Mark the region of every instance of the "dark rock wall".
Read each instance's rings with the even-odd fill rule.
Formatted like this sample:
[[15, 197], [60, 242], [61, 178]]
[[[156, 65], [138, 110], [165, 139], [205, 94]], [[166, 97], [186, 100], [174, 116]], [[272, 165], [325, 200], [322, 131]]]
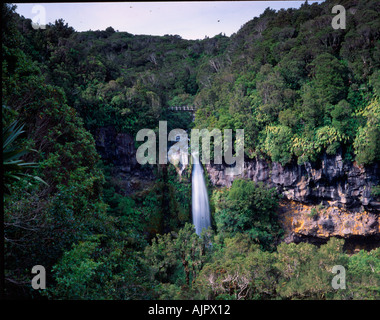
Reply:
[[224, 186], [230, 187], [234, 179], [239, 178], [249, 179], [257, 182], [261, 181], [267, 184], [271, 187], [276, 187], [280, 193], [284, 195], [286, 199], [312, 204], [318, 204], [322, 202], [327, 202], [331, 205], [347, 208], [357, 208], [363, 206], [369, 210], [380, 210], [380, 203], [376, 201], [371, 195], [371, 187], [378, 184], [380, 180], [379, 163], [368, 167], [361, 167], [351, 162], [344, 162], [341, 155], [329, 156], [325, 154], [318, 163], [306, 163], [302, 165], [290, 164], [283, 166], [278, 163], [273, 163], [259, 159], [245, 160], [244, 171], [240, 176], [228, 176], [224, 174], [225, 165], [205, 165], [211, 181], [214, 185], [219, 187]]
[[147, 166], [143, 167], [136, 162], [136, 151], [134, 139], [132, 136], [127, 133], [118, 133], [113, 126], [100, 127], [94, 134], [96, 142], [96, 148], [105, 164], [112, 164], [112, 170], [113, 182], [118, 193], [126, 195], [142, 190], [148, 184], [153, 181], [155, 177], [152, 168]]
[[[371, 188], [380, 183], [380, 165], [376, 164], [366, 167], [359, 166], [355, 163], [343, 161], [341, 154], [330, 156], [325, 154], [318, 162], [299, 165], [295, 163], [284, 166], [261, 159], [246, 159], [243, 173], [238, 176], [229, 176], [224, 173], [225, 165], [205, 165], [208, 174], [211, 182], [215, 187], [231, 186], [234, 179], [239, 178], [249, 179], [257, 182], [261, 181], [271, 187], [275, 187], [284, 196], [279, 211], [279, 217], [286, 233], [285, 238], [287, 242], [293, 241], [297, 242], [310, 239], [317, 242], [324, 241], [332, 236], [344, 237], [353, 243], [366, 242], [369, 238], [372, 246], [380, 246], [380, 203], [371, 196]], [[127, 195], [143, 189], [155, 182], [153, 167], [143, 167], [137, 163], [133, 137], [126, 133], [119, 133], [111, 126], [98, 129], [95, 135], [97, 149], [105, 163], [113, 165], [112, 177], [117, 192]]]
[[228, 176], [224, 174], [225, 165], [206, 165], [209, 177], [214, 186], [221, 187], [225, 186], [230, 187], [234, 179], [239, 178], [249, 179], [257, 182], [261, 181], [271, 187], [275, 187], [283, 196], [279, 211], [279, 218], [285, 230], [285, 242], [291, 242], [310, 241], [316, 243], [322, 243], [332, 236], [346, 238], [355, 249], [355, 243], [366, 243], [366, 249], [380, 246], [380, 203], [370, 195], [372, 186], [379, 184], [379, 163], [368, 167], [361, 167], [351, 162], [344, 162], [340, 154], [333, 156], [324, 155], [318, 163], [307, 163], [303, 165], [291, 164], [284, 166], [278, 163], [273, 163], [263, 160], [255, 159], [245, 161], [244, 172], [238, 176]]

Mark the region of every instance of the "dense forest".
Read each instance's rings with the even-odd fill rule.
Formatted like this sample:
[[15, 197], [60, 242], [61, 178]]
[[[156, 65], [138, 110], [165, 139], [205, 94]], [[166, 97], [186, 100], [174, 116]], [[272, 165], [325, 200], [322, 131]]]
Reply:
[[[150, 170], [156, 178], [148, 183], [136, 182], [135, 193], [124, 193], [109, 161], [104, 161], [96, 147], [96, 131], [108, 126], [133, 136], [142, 128], [158, 130], [159, 120], [168, 121], [168, 130], [176, 128], [245, 129], [245, 158], [261, 157], [283, 165], [317, 160], [324, 152], [331, 155], [341, 152], [345, 160], [363, 166], [380, 162], [380, 1], [341, 0], [347, 14], [347, 28], [334, 30], [331, 26], [333, 2], [328, 0], [322, 3], [302, 4], [299, 9], [266, 10], [228, 38], [222, 34], [201, 40], [186, 40], [177, 35], [154, 36], [115, 31], [111, 26], [104, 30], [77, 32], [61, 19], [47, 25], [45, 29], [33, 29], [31, 20], [18, 15], [14, 5], [2, 4], [2, 93], [5, 298], [64, 299], [380, 299], [380, 248], [349, 254], [344, 249], [344, 239], [334, 238], [319, 246], [308, 243], [286, 243], [282, 241], [283, 231], [277, 217], [280, 196], [274, 188], [237, 178], [230, 188], [215, 188], [208, 182], [213, 227], [197, 235], [191, 222], [191, 168], [187, 167], [180, 176], [173, 165], [142, 165], [140, 170]], [[34, 290], [31, 286], [31, 270], [36, 264], [46, 267], [46, 290]], [[346, 266], [346, 290], [335, 290], [331, 284], [334, 265]], [[170, 107], [189, 105], [198, 108], [193, 122], [191, 113], [170, 112]], [[380, 186], [372, 190], [373, 197], [380, 197]]]

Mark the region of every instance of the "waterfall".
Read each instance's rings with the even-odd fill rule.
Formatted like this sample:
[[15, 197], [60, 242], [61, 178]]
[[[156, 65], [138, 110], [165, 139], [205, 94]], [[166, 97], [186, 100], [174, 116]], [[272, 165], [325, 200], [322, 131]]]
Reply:
[[203, 169], [196, 155], [192, 157], [198, 161], [194, 161], [192, 173], [192, 209], [193, 223], [196, 229], [196, 234], [200, 235], [204, 227], [206, 229], [211, 226], [210, 212], [208, 195], [204, 177], [203, 174]]

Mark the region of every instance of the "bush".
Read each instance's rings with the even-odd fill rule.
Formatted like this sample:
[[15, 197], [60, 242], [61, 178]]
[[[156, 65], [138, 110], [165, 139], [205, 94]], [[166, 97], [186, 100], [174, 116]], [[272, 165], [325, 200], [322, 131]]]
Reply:
[[259, 243], [263, 248], [268, 249], [273, 248], [274, 241], [280, 236], [281, 232], [277, 219], [276, 212], [279, 198], [275, 188], [268, 189], [261, 183], [255, 183], [252, 181], [238, 179], [234, 181], [230, 190], [215, 191], [213, 195], [213, 200], [215, 203], [215, 219], [218, 231], [227, 236], [232, 236], [238, 233], [243, 232], [249, 234], [252, 239]]

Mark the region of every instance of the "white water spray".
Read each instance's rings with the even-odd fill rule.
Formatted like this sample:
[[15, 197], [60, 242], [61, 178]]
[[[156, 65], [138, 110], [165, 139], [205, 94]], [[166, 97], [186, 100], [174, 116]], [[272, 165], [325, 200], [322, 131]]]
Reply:
[[195, 226], [196, 232], [199, 236], [204, 228], [206, 229], [211, 226], [210, 212], [208, 195], [204, 177], [203, 174], [203, 169], [198, 159], [197, 155], [193, 155], [194, 163], [192, 173], [192, 209], [193, 223]]

